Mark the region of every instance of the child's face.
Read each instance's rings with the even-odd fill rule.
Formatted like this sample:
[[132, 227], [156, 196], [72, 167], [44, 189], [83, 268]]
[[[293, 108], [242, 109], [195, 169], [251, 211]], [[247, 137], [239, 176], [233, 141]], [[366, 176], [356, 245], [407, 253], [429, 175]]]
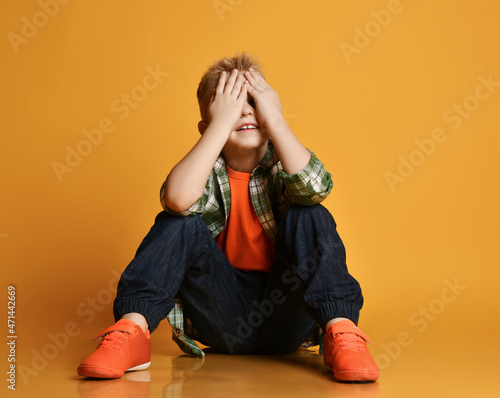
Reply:
[[247, 100], [243, 106], [242, 113], [240, 118], [233, 128], [223, 149], [223, 153], [230, 152], [233, 154], [240, 154], [242, 155], [248, 151], [261, 149], [268, 141], [269, 137], [265, 130], [260, 127], [257, 111], [252, 97], [248, 95]]
[[[233, 127], [228, 139], [222, 151], [226, 157], [229, 153], [233, 157], [242, 156], [250, 151], [261, 149], [265, 145], [267, 144], [269, 137], [265, 130], [260, 127], [257, 110], [253, 99], [248, 93], [247, 100], [243, 106], [240, 118]], [[206, 115], [203, 120], [208, 120], [208, 124], [210, 122], [205, 108], [203, 114]], [[243, 75], [245, 71], [240, 71], [239, 74]], [[202, 121], [201, 123], [205, 123], [205, 127], [207, 123]]]

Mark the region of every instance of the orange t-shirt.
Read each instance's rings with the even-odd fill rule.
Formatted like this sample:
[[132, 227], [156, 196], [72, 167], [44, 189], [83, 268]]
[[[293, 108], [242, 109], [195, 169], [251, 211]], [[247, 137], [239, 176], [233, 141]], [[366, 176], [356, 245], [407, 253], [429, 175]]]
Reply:
[[230, 184], [231, 200], [231, 205], [230, 214], [225, 228], [215, 239], [220, 249], [224, 251], [232, 266], [239, 269], [247, 271], [269, 271], [273, 261], [275, 249], [274, 245], [261, 225], [251, 201], [249, 190], [249, 184], [251, 173], [246, 173], [233, 170], [226, 166]]

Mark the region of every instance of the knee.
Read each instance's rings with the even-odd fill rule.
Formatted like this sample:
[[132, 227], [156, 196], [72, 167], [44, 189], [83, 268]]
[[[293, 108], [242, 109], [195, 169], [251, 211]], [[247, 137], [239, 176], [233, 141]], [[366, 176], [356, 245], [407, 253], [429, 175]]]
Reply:
[[169, 241], [169, 244], [179, 244], [179, 240], [191, 243], [198, 242], [198, 246], [202, 242], [208, 241], [211, 237], [210, 232], [200, 216], [196, 214], [184, 217], [179, 217], [173, 216], [164, 211], [157, 215], [153, 226], [143, 242], [143, 244], [147, 243], [153, 239], [159, 239], [165, 243]]
[[336, 225], [335, 221], [333, 217], [329, 211], [324, 206], [320, 204], [309, 206], [293, 205], [288, 209], [287, 217], [294, 219], [298, 221], [306, 221], [313, 224], [320, 221], [323, 222], [331, 222]]
[[180, 229], [187, 228], [191, 230], [206, 226], [200, 216], [196, 214], [188, 216], [180, 217], [174, 216], [170, 214], [165, 211], [162, 211], [157, 215], [155, 220], [155, 224], [164, 229]]
[[194, 219], [197, 218], [197, 215], [187, 216], [174, 216], [164, 210], [165, 211], [162, 211], [156, 216], [155, 223], [182, 223], [189, 222]]

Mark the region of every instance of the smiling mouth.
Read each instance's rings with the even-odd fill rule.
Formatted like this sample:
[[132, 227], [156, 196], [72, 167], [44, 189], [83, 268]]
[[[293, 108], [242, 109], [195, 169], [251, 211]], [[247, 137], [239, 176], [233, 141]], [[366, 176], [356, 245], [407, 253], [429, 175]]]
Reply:
[[237, 131], [254, 130], [258, 129], [260, 127], [253, 125], [245, 125], [236, 130]]

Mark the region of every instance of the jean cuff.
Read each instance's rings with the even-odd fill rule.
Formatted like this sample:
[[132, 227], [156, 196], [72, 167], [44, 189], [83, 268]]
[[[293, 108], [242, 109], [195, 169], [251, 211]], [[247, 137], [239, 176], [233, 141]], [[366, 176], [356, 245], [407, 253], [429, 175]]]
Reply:
[[166, 315], [161, 314], [148, 302], [140, 299], [132, 298], [128, 298], [126, 299], [116, 299], [114, 303], [113, 310], [114, 317], [116, 323], [125, 313], [135, 312], [139, 313], [145, 317], [147, 321], [150, 332], [153, 332], [158, 326], [160, 322], [164, 319]]
[[323, 327], [332, 319], [339, 317], [344, 317], [349, 319], [357, 325], [358, 324], [360, 308], [348, 302], [337, 301], [325, 304], [317, 310], [317, 315], [322, 326]]

